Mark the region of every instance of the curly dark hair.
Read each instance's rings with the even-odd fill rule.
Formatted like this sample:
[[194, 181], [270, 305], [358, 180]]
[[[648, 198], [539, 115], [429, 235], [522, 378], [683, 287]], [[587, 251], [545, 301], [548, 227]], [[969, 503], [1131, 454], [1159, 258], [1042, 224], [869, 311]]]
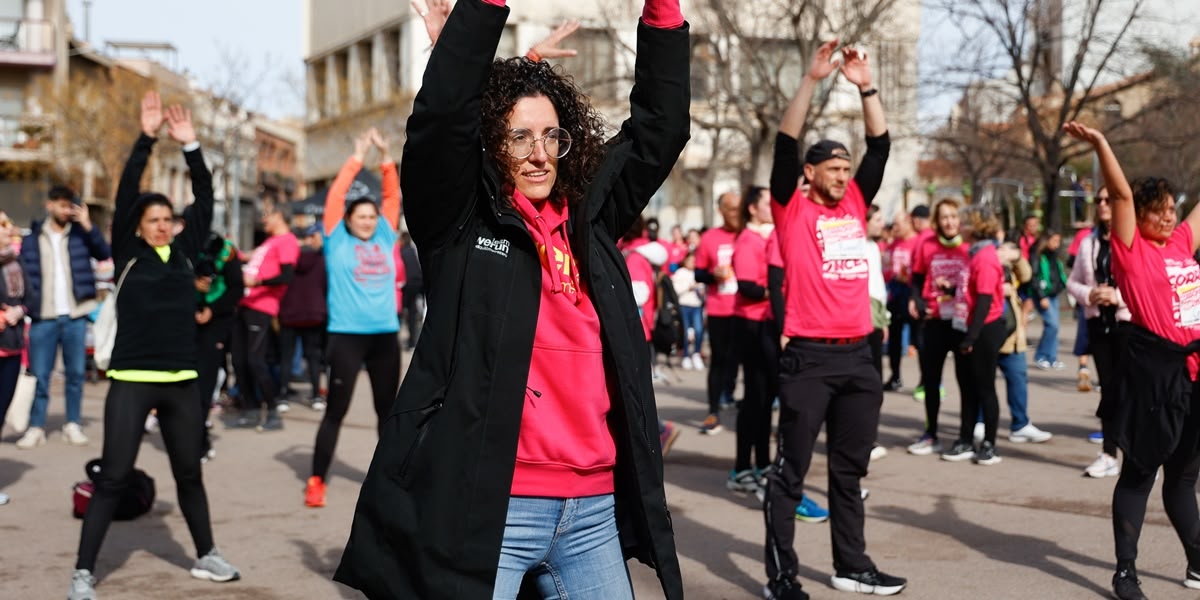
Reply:
[[521, 98], [543, 96], [550, 100], [557, 113], [560, 127], [570, 134], [572, 142], [569, 154], [559, 160], [553, 198], [565, 198], [572, 209], [580, 202], [604, 155], [605, 124], [601, 116], [590, 104], [587, 97], [561, 68], [542, 61], [535, 62], [523, 57], [496, 60], [493, 64], [481, 101], [481, 135], [484, 148], [496, 163], [506, 187], [512, 187], [511, 172], [515, 162], [504, 149], [508, 140], [508, 116]]
[[1161, 211], [1175, 195], [1173, 187], [1167, 179], [1158, 177], [1140, 177], [1131, 182], [1136, 217], [1140, 219], [1150, 213]]

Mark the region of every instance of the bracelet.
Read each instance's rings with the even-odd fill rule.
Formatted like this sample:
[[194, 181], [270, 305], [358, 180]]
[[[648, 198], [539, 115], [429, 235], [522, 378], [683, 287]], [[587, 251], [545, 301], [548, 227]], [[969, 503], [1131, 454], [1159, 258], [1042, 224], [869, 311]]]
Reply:
[[525, 56], [530, 60], [534, 62], [542, 62], [543, 58], [535, 49], [531, 48]]
[[879, 92], [878, 88], [872, 88], [868, 90], [860, 92], [861, 98], [867, 98], [878, 94]]

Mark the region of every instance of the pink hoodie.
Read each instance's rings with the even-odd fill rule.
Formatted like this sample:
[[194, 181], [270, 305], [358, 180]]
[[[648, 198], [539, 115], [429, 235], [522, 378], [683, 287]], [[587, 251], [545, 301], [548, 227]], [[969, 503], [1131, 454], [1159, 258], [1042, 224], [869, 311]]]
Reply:
[[598, 315], [580, 280], [566, 234], [568, 211], [564, 203], [542, 201], [536, 206], [519, 192], [514, 192], [513, 204], [525, 222], [541, 256], [543, 271], [540, 305], [520, 431], [511, 495], [559, 498], [569, 498], [608, 494], [614, 491], [613, 467], [616, 461], [615, 443], [606, 421], [611, 404]]

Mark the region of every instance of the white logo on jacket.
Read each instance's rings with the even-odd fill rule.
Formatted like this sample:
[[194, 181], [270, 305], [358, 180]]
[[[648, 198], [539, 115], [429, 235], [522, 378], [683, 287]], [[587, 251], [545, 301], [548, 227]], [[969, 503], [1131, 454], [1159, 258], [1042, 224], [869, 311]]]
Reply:
[[508, 257], [510, 246], [510, 241], [502, 239], [493, 239], [481, 236], [477, 238], [475, 249], [490, 252], [503, 257]]

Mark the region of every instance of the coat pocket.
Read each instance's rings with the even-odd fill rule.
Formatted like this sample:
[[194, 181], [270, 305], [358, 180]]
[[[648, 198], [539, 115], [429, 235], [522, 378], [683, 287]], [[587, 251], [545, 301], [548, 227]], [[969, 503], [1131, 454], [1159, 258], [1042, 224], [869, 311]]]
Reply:
[[444, 394], [437, 394], [431, 402], [422, 407], [400, 411], [394, 415], [395, 422], [394, 426], [401, 435], [401, 439], [411, 439], [395, 473], [397, 478], [402, 481], [407, 481], [410, 473], [417, 462], [417, 458], [428, 437], [434, 417], [439, 413], [444, 404]]

